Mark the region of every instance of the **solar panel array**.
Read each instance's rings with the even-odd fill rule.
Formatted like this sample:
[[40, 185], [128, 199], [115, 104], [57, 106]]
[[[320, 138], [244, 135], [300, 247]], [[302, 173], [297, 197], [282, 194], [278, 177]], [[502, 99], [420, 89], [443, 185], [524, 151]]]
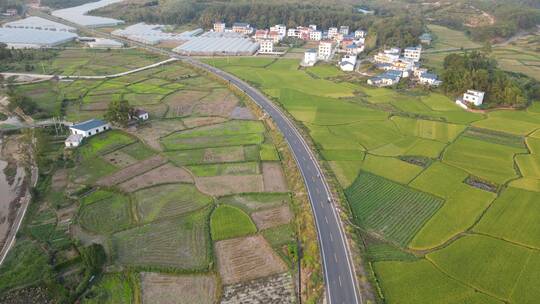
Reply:
[[250, 55], [256, 52], [259, 48], [259, 44], [240, 34], [232, 32], [208, 32], [198, 37], [194, 38], [178, 47], [172, 50], [185, 55]]
[[125, 23], [123, 21], [111, 18], [85, 15], [89, 12], [118, 2], [124, 1], [122, 0], [100, 0], [102, 1], [93, 2], [74, 7], [53, 11], [52, 15], [77, 24], [88, 27], [101, 27], [112, 26]]

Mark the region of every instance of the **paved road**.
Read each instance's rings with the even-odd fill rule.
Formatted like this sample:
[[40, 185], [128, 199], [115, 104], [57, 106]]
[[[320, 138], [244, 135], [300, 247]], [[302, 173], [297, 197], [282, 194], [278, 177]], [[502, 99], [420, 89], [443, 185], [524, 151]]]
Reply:
[[334, 203], [329, 201], [331, 194], [318, 164], [311, 150], [295, 127], [279, 108], [274, 105], [271, 101], [257, 90], [238, 78], [211, 66], [189, 58], [184, 60], [196, 66], [203, 68], [228, 81], [245, 92], [272, 118], [285, 137], [295, 157], [304, 179], [315, 217], [321, 251], [328, 303], [335, 304], [360, 304], [362, 300], [357, 290], [356, 280], [348, 249], [348, 244], [345, 238], [342, 224], [336, 211]]
[[[92, 34], [111, 38], [155, 52], [170, 56], [206, 70], [224, 79], [242, 90], [249, 96], [272, 118], [287, 141], [300, 169], [306, 185], [315, 219], [323, 263], [323, 271], [328, 304], [363, 304], [361, 296], [357, 289], [357, 282], [354, 269], [349, 250], [349, 245], [346, 239], [343, 226], [335, 207], [334, 200], [324, 177], [313, 153], [294, 125], [279, 108], [274, 105], [268, 98], [245, 82], [230, 74], [192, 58], [179, 55], [170, 51], [117, 37], [113, 37], [108, 34], [69, 23], [69, 24]], [[65, 21], [49, 16], [41, 16], [65, 23]]]

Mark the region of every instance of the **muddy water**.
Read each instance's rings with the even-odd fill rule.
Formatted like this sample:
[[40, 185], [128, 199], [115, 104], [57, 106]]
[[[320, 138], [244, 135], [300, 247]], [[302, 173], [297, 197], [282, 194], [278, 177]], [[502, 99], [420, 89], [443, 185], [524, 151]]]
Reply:
[[[0, 247], [2, 247], [4, 243], [8, 233], [11, 224], [9, 219], [10, 210], [16, 207], [14, 203], [15, 198], [17, 197], [18, 191], [23, 181], [24, 175], [25, 174], [23, 168], [17, 168], [17, 172], [14, 180], [12, 184], [10, 184], [4, 172], [7, 165], [7, 161], [0, 160]], [[11, 211], [13, 215], [15, 211]]]

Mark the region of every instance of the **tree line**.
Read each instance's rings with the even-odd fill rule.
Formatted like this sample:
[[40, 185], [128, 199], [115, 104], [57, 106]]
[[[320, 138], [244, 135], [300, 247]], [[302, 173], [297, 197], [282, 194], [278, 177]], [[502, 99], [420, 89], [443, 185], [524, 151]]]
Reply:
[[447, 94], [457, 96], [464, 93], [468, 89], [480, 90], [486, 92], [485, 99], [485, 103], [489, 106], [527, 106], [528, 100], [538, 98], [540, 94], [540, 87], [537, 82], [524, 76], [516, 75], [502, 71], [497, 66], [497, 62], [486, 55], [476, 51], [470, 53], [458, 54], [451, 54], [446, 57], [444, 61], [444, 71], [441, 76], [443, 82], [442, 88]]

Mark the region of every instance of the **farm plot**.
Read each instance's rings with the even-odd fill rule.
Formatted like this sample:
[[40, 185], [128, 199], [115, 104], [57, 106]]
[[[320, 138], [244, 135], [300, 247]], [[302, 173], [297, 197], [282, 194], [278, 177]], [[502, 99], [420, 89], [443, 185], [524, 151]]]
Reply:
[[488, 210], [479, 223], [474, 228], [474, 230], [480, 232], [527, 246], [540, 248], [540, 193], [517, 189], [510, 187], [503, 191], [500, 196]]
[[358, 225], [364, 227], [370, 231], [402, 246], [406, 246], [414, 236], [427, 221], [443, 204], [442, 200], [429, 194], [417, 191], [375, 175], [362, 172], [351, 186], [344, 191], [351, 205], [355, 219]]
[[190, 304], [194, 303], [201, 304], [212, 304], [216, 302], [217, 286], [215, 277], [211, 275], [187, 275], [181, 276], [156, 273], [143, 272], [141, 275], [142, 301], [146, 304]]
[[167, 118], [182, 117], [191, 115], [196, 103], [204, 97], [208, 95], [209, 93], [201, 91], [182, 90], [169, 95], [163, 99], [163, 103], [167, 105], [169, 109], [166, 116]]
[[124, 168], [112, 174], [102, 178], [97, 181], [97, 185], [106, 186], [115, 185], [123, 182], [134, 177], [144, 173], [152, 169], [162, 165], [168, 161], [160, 155], [155, 156], [147, 159]]
[[190, 214], [183, 217], [162, 220], [113, 234], [111, 241], [114, 254], [115, 261], [123, 265], [147, 267], [160, 267], [167, 268], [172, 267], [184, 270], [206, 270], [211, 260], [209, 245], [207, 222], [208, 212], [204, 210], [199, 212]]
[[524, 177], [540, 180], [540, 139], [529, 137], [526, 140], [527, 146], [531, 154], [521, 155], [516, 155], [515, 159], [520, 171]]
[[111, 152], [102, 156], [102, 158], [108, 162], [112, 165], [119, 168], [124, 168], [134, 164], [137, 163], [137, 159], [134, 158], [130, 156], [130, 155], [119, 150], [118, 150]]
[[504, 132], [516, 135], [527, 135], [538, 129], [538, 125], [540, 122], [540, 114], [523, 111], [499, 110], [488, 113], [488, 118], [476, 122], [472, 124], [475, 127], [493, 130], [495, 131]]
[[496, 194], [472, 187], [464, 183], [468, 176], [466, 172], [457, 168], [450, 166], [440, 162], [435, 162], [410, 183], [411, 187], [446, 199], [444, 205], [433, 216], [416, 235], [409, 245], [410, 248], [421, 250], [427, 249], [442, 245], [448, 240], [471, 227], [495, 198]]
[[439, 141], [445, 143], [453, 141], [466, 127], [462, 125], [452, 124], [441, 122], [425, 120], [421, 120], [406, 118], [398, 116], [395, 116], [390, 119], [398, 126], [400, 131], [406, 135], [419, 137], [427, 139]]
[[[466, 137], [462, 137], [449, 146], [444, 155], [443, 162], [460, 168], [476, 176], [494, 183], [501, 184], [512, 178], [518, 177], [514, 167], [514, 163], [513, 158], [516, 153], [526, 153], [527, 150], [491, 143]], [[499, 165], [493, 166], [494, 163]]]
[[178, 183], [194, 183], [193, 179], [189, 172], [182, 168], [177, 167], [169, 163], [160, 166], [119, 184], [119, 188], [126, 192], [133, 192], [137, 190], [154, 186], [161, 184]]
[[232, 194], [241, 193], [264, 192], [263, 178], [262, 175], [221, 175], [223, 176], [195, 177], [195, 182], [198, 188], [204, 193], [216, 196], [223, 196]]
[[[445, 248], [427, 255], [427, 259], [431, 261], [439, 268], [450, 276], [461, 282], [493, 296], [501, 300], [509, 301], [515, 288], [526, 290], [522, 287], [530, 287], [532, 282], [524, 282], [519, 280], [522, 273], [527, 273], [531, 270], [525, 268], [532, 258], [533, 262], [538, 259], [538, 253], [526, 248], [503, 241], [487, 237], [475, 235], [472, 235], [461, 238], [454, 242], [449, 246]], [[526, 298], [530, 295], [521, 295], [520, 297]], [[526, 284], [526, 286], [520, 286], [517, 284]]]
[[277, 256], [264, 238], [258, 235], [248, 237], [232, 239], [220, 241], [215, 244], [216, 253], [218, 261], [218, 266], [222, 281], [226, 285], [249, 281], [255, 279], [285, 272], [287, 268], [284, 262]]
[[264, 188], [266, 192], [287, 192], [287, 186], [286, 182], [281, 166], [280, 162], [263, 162], [262, 164]]
[[241, 163], [225, 163], [202, 165], [198, 165], [186, 166], [195, 176], [200, 177], [204, 177], [226, 175], [256, 175], [260, 173], [259, 163], [253, 162], [245, 162]]
[[188, 165], [218, 163], [238, 162], [245, 161], [245, 157], [244, 148], [240, 146], [233, 146], [229, 147], [224, 147], [182, 150], [166, 152], [167, 157], [174, 163], [178, 165]]
[[251, 215], [258, 229], [261, 230], [289, 223], [292, 219], [293, 215], [291, 211], [288, 206], [285, 205], [280, 207], [255, 212]]
[[103, 195], [107, 195], [105, 198], [101, 199], [100, 194], [92, 195], [84, 201], [84, 205], [79, 212], [79, 219], [81, 226], [89, 231], [101, 234], [109, 234], [113, 232], [122, 230], [132, 226], [133, 222], [131, 211], [131, 205], [128, 197], [124, 195], [112, 192], [110, 192]]
[[221, 304], [252, 303], [276, 303], [291, 304], [296, 303], [295, 299], [293, 282], [291, 276], [286, 273], [265, 278], [254, 280], [247, 283], [241, 283], [225, 286], [224, 293]]
[[173, 217], [205, 207], [212, 202], [211, 198], [200, 193], [193, 185], [183, 184], [168, 184], [144, 189], [134, 192], [135, 203], [140, 221], [146, 223], [160, 219], [169, 217]]
[[290, 203], [290, 195], [287, 193], [246, 193], [244, 194], [240, 194], [225, 196], [219, 198], [219, 202], [226, 204], [233, 205], [238, 207], [248, 212], [267, 209]]
[[255, 233], [257, 229], [248, 215], [238, 208], [226, 205], [220, 205], [213, 211], [210, 222], [211, 234], [214, 241], [223, 240]]
[[117, 274], [108, 274], [104, 275], [99, 282], [90, 289], [82, 299], [82, 303], [87, 304], [129, 304], [134, 302], [135, 294], [137, 288], [132, 284], [138, 284], [133, 274], [126, 274], [121, 273]]
[[380, 281], [382, 290], [388, 303], [418, 304], [441, 303], [451, 304], [452, 303], [476, 303], [480, 304], [497, 303], [503, 303], [483, 293], [478, 292], [464, 284], [450, 278], [442, 272], [441, 272], [428, 261], [424, 260], [414, 262], [400, 262], [392, 261], [375, 263], [374, 267]]

